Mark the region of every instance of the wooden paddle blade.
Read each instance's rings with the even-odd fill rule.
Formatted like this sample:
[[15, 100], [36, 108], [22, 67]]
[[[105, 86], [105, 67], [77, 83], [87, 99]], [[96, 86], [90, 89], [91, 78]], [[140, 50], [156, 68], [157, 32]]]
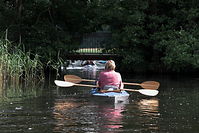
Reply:
[[158, 90], [154, 90], [146, 89], [141, 89], [137, 91], [141, 92], [139, 93], [149, 96], [155, 96], [160, 92]]
[[65, 75], [64, 78], [65, 81], [75, 83], [79, 83], [83, 80], [81, 78], [75, 75]]
[[64, 81], [56, 80], [54, 81], [57, 86], [62, 87], [70, 87], [76, 85], [73, 83]]
[[146, 81], [142, 83], [141, 82], [140, 86], [145, 89], [156, 90], [159, 88], [160, 84], [159, 82], [155, 81]]

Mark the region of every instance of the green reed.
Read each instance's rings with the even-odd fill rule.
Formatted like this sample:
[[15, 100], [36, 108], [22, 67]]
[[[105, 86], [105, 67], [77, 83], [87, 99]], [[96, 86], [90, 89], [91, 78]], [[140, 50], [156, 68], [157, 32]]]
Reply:
[[18, 82], [23, 79], [23, 80], [28, 81], [26, 80], [34, 81], [31, 79], [38, 79], [42, 80], [44, 78], [43, 67], [38, 55], [31, 55], [30, 52], [23, 52], [22, 50], [15, 46], [13, 48], [13, 44], [8, 41], [0, 40], [0, 80], [10, 80], [12, 82], [20, 83]]
[[57, 58], [57, 60], [51, 59], [47, 59], [49, 60], [47, 64], [49, 66], [54, 70], [56, 71], [56, 78], [57, 78], [61, 75], [59, 73], [59, 69], [62, 65], [63, 67], [64, 61], [60, 56], [60, 51], [58, 51]]

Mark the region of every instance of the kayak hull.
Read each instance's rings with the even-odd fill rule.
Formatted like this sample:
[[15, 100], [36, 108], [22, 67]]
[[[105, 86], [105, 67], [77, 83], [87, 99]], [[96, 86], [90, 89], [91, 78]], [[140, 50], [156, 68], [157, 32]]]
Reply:
[[65, 69], [70, 70], [74, 70], [72, 69], [79, 70], [85, 70], [83, 71], [87, 70], [89, 71], [96, 70], [103, 70], [104, 68], [104, 66], [91, 65], [88, 65], [84, 66], [70, 66]]
[[101, 101], [112, 101], [116, 103], [123, 102], [127, 101], [129, 96], [129, 93], [125, 92], [127, 91], [115, 92], [108, 92], [104, 93], [98, 92], [98, 89], [97, 88], [93, 88], [90, 92], [90, 93], [93, 97], [97, 98]]

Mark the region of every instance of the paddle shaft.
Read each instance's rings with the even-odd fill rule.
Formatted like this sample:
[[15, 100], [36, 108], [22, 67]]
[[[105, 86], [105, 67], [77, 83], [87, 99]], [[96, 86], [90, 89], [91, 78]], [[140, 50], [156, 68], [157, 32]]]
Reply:
[[[84, 84], [75, 84], [74, 82], [74, 85], [84, 87], [98, 87], [96, 85], [92, 85]], [[120, 90], [131, 91], [138, 92], [140, 90], [130, 89], [124, 89], [126, 88]]]
[[96, 85], [92, 85], [82, 84], [75, 84], [75, 83], [73, 84], [77, 86], [88, 87], [98, 87]]
[[[138, 92], [145, 95], [150, 96], [156, 96], [159, 92], [156, 90], [143, 89], [137, 90], [133, 89], [129, 89], [123, 88], [124, 89], [119, 89], [125, 91]], [[74, 85], [84, 87], [98, 87], [94, 85], [79, 84], [75, 84], [74, 82]], [[105, 90], [103, 91], [102, 89], [102, 92], [118, 92], [117, 90], [107, 91], [109, 90]]]
[[[78, 79], [72, 78], [67, 78], [70, 79], [78, 81], [80, 80], [81, 81], [89, 81], [93, 82], [97, 80], [87, 79], [83, 79], [79, 77]], [[122, 82], [123, 84], [128, 85], [135, 85], [142, 86], [143, 88], [144, 82], [140, 84], [138, 83], [134, 83]], [[157, 83], [156, 85], [150, 84], [152, 85], [148, 84], [147, 83], [147, 87], [152, 87], [153, 88], [154, 86], [154, 89], [158, 89], [159, 85]], [[153, 81], [152, 80], [152, 82], [153, 82]]]
[[139, 92], [139, 90], [132, 89], [128, 89], [125, 88], [121, 89], [122, 90], [135, 92]]
[[[77, 86], [88, 87], [98, 87], [96, 85], [92, 85], [82, 84], [73, 84]], [[122, 89], [120, 90], [133, 91], [137, 91], [139, 90], [131, 89]]]
[[[95, 82], [96, 80], [83, 79], [79, 79], [71, 78], [70, 79], [75, 80], [79, 81], [77, 80], [86, 81]], [[123, 82], [123, 84], [130, 85], [142, 85], [138, 83], [133, 83]]]

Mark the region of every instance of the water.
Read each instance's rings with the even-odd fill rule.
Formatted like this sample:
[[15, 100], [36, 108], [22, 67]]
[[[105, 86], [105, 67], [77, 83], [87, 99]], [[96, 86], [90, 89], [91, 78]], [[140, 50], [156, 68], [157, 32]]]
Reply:
[[[197, 77], [167, 76], [158, 75], [154, 76], [123, 75], [124, 81], [140, 83], [144, 81], [155, 80], [160, 82], [159, 94], [155, 97], [151, 97], [143, 95], [138, 92], [128, 92], [131, 94], [128, 100], [123, 103], [102, 102], [93, 98], [88, 93], [90, 88], [74, 86], [69, 88], [58, 88], [53, 82], [54, 79], [47, 81], [36, 86], [21, 87], [13, 86], [8, 86], [1, 91], [0, 116], [0, 133], [67, 133], [65, 132], [73, 133], [132, 133], [185, 133], [199, 133], [199, 80]], [[99, 73], [77, 70], [79, 71], [70, 70], [67, 74], [74, 74], [84, 78], [88, 78], [95, 79]], [[139, 86], [126, 86], [129, 88], [134, 88], [139, 89]], [[83, 82], [87, 84], [92, 82]]]

